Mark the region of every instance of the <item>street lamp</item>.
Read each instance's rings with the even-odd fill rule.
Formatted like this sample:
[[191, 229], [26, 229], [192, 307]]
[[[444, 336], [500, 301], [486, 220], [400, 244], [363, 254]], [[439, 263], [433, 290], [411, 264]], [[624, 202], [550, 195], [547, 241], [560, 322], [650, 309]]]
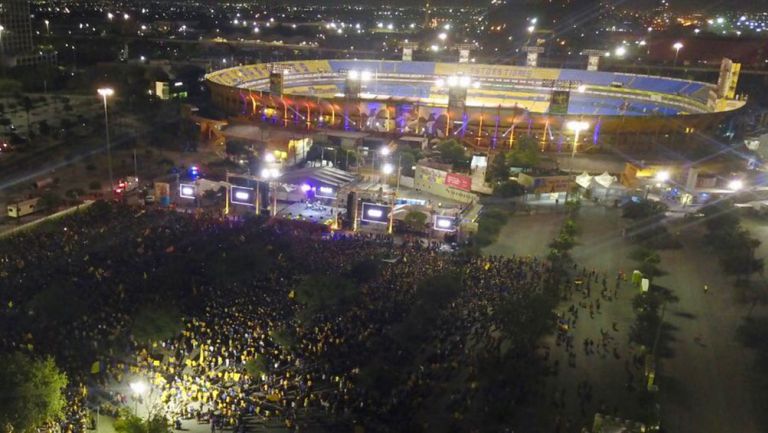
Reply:
[[740, 190], [743, 189], [744, 185], [743, 181], [739, 179], [733, 179], [735, 180], [731, 180], [728, 184], [728, 189], [735, 192]]
[[[396, 187], [394, 193], [392, 194], [390, 212], [388, 226], [388, 233], [391, 234], [393, 233], [394, 213], [396, 198], [399, 192], [399, 187], [401, 174], [402, 158], [402, 154], [401, 152], [398, 158]], [[395, 169], [391, 163], [385, 163], [382, 167], [382, 172], [387, 176], [393, 173]]]
[[614, 54], [618, 57], [623, 57], [626, 53], [627, 52], [626, 47], [622, 46], [620, 46], [615, 49]]
[[655, 176], [655, 180], [660, 183], [666, 183], [670, 178], [670, 173], [667, 171], [658, 171]]
[[585, 121], [577, 121], [574, 120], [566, 122], [566, 128], [574, 132], [574, 139], [572, 148], [571, 159], [571, 171], [573, 168], [573, 159], [575, 155], [578, 143], [579, 136], [581, 132], [589, 128], [589, 123]]
[[109, 127], [108, 112], [107, 98], [114, 95], [114, 90], [111, 88], [99, 88], [97, 92], [101, 97], [102, 95], [104, 109], [105, 127], [106, 142], [106, 146], [108, 162], [108, 170], [110, 185], [110, 196], [111, 196], [114, 185], [112, 167]]
[[48, 19], [47, 18], [44, 22], [46, 27], [46, 31], [49, 36], [50, 34], [50, 30], [49, 25], [50, 23]]
[[128, 384], [134, 394], [135, 400], [135, 413], [138, 417], [138, 403], [140, 398], [146, 393], [147, 389], [147, 384], [141, 381], [135, 381]]
[[276, 179], [280, 177], [280, 171], [276, 168], [265, 168], [261, 170], [261, 178], [267, 181], [269, 185], [270, 189], [272, 193], [272, 201], [271, 212], [272, 216], [277, 216], [277, 183]]
[[381, 155], [386, 157], [387, 156], [390, 154], [390, 148], [387, 146], [385, 146], [380, 149], [380, 151]]
[[677, 61], [680, 49], [681, 49], [685, 46], [680, 42], [678, 41], [673, 44], [672, 48], [675, 49], [675, 55], [674, 59], [673, 66], [676, 66]]

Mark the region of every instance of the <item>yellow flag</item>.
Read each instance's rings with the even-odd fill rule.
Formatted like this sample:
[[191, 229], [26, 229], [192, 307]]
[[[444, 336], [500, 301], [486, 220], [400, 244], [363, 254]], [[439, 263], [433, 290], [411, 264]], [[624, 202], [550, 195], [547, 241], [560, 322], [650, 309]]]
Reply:
[[95, 361], [92, 365], [90, 370], [91, 374], [96, 374], [100, 373], [100, 363], [99, 361]]

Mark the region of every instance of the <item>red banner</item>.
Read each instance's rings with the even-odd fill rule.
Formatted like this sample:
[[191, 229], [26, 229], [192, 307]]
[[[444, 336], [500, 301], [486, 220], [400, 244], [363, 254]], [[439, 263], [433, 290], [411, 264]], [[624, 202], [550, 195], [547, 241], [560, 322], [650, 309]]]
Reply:
[[472, 178], [468, 176], [463, 175], [454, 173], [448, 173], [445, 179], [445, 185], [458, 189], [466, 191], [471, 191], [472, 182]]

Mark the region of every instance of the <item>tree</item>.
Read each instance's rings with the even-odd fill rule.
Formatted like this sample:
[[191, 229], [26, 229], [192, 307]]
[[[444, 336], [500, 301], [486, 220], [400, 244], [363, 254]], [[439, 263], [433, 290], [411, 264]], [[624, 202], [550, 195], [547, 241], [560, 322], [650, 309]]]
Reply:
[[664, 213], [668, 210], [668, 206], [665, 204], [660, 202], [648, 200], [642, 200], [638, 202], [631, 201], [625, 206], [622, 213], [622, 217], [635, 220], [652, 219], [656, 219], [662, 217]]
[[554, 305], [543, 294], [537, 294], [527, 298], [514, 295], [505, 295], [499, 304], [494, 310], [494, 315], [511, 347], [522, 353], [533, 346], [538, 339], [551, 330], [554, 322], [552, 309]]
[[536, 138], [525, 136], [518, 139], [516, 143], [515, 149], [510, 152], [507, 157], [507, 164], [511, 167], [516, 167], [531, 168], [536, 166], [540, 160], [540, 152]]
[[235, 140], [227, 140], [225, 147], [225, 152], [229, 155], [233, 155], [233, 156], [245, 154], [246, 152], [246, 145], [243, 141]]
[[17, 352], [0, 356], [0, 388], [3, 392], [0, 396], [0, 426], [12, 426], [14, 432], [31, 432], [48, 422], [61, 417], [66, 403], [64, 392], [67, 382], [67, 376], [59, 370], [52, 358], [38, 359], [33, 359], [22, 353]]
[[744, 234], [745, 239], [742, 240], [727, 251], [723, 251], [720, 260], [723, 271], [727, 274], [736, 276], [739, 281], [756, 272], [761, 272], [764, 267], [764, 263], [762, 259], [755, 258], [754, 252], [761, 242]]
[[524, 195], [526, 191], [524, 186], [513, 180], [509, 180], [498, 183], [494, 188], [493, 193], [496, 196], [504, 198], [517, 197]]
[[296, 300], [305, 307], [302, 315], [305, 320], [310, 318], [321, 312], [331, 314], [351, 305], [359, 294], [358, 289], [349, 280], [335, 276], [313, 274], [306, 277], [299, 283], [295, 290]]
[[453, 165], [454, 167], [465, 166], [469, 165], [469, 159], [467, 156], [463, 145], [454, 139], [449, 139], [440, 143], [437, 147], [437, 149], [440, 153], [440, 160], [445, 163]]
[[140, 308], [134, 318], [131, 328], [132, 333], [137, 340], [144, 342], [165, 340], [178, 334], [183, 328], [180, 312], [175, 308], [171, 306], [162, 306], [146, 305]]
[[47, 191], [41, 195], [39, 204], [42, 209], [56, 210], [62, 203], [63, 201], [60, 195], [55, 192], [51, 191]]
[[346, 274], [352, 280], [359, 284], [368, 282], [376, 278], [380, 272], [380, 268], [379, 261], [374, 259], [364, 259], [355, 263]]
[[510, 171], [510, 166], [507, 161], [507, 153], [501, 152], [495, 155], [488, 167], [486, 173], [486, 177], [488, 181], [506, 181], [509, 179]]
[[125, 409], [123, 409], [114, 423], [114, 428], [117, 433], [171, 433], [169, 421], [164, 416], [158, 415], [154, 415], [145, 420]]
[[418, 211], [409, 211], [404, 217], [404, 222], [410, 227], [415, 230], [424, 230], [427, 219], [427, 215], [422, 212]]
[[253, 379], [259, 379], [262, 374], [266, 373], [269, 369], [269, 363], [265, 356], [261, 355], [256, 358], [249, 359], [245, 364], [245, 370], [248, 375]]
[[38, 129], [41, 135], [48, 136], [51, 132], [51, 128], [47, 121], [48, 120], [41, 120], [38, 124]]
[[28, 135], [31, 134], [30, 116], [30, 112], [33, 107], [32, 99], [28, 96], [24, 96], [21, 100], [21, 104], [26, 114], [27, 131]]
[[400, 153], [401, 174], [408, 177], [412, 177], [415, 175], [415, 171], [413, 168], [415, 164], [416, 159], [413, 153], [408, 151], [404, 151]]

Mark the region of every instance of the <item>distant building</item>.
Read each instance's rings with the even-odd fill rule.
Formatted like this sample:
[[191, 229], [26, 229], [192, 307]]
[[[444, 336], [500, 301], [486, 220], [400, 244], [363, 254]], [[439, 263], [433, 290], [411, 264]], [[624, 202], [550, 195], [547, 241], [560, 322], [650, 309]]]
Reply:
[[2, 49], [3, 56], [11, 56], [30, 53], [33, 47], [30, 2], [27, 0], [0, 0], [0, 23], [3, 27], [0, 37], [0, 46]]
[[11, 66], [44, 63], [56, 63], [56, 52], [49, 48], [36, 48], [33, 41], [30, 4], [30, 0], [0, 0], [0, 59], [4, 65]]

